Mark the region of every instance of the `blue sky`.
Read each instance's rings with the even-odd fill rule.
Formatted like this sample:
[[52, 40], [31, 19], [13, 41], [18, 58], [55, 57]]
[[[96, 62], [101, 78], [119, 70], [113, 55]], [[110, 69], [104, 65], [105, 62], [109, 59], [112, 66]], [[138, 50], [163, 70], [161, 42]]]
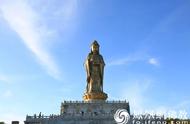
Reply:
[[132, 112], [139, 111], [147, 111], [162, 112], [186, 110], [189, 115], [190, 111], [190, 97], [189, 93], [190, 87], [190, 27], [190, 0], [161, 0], [157, 1], [149, 0], [80, 0], [58, 0], [54, 1], [46, 0], [1, 0], [0, 3], [0, 114], [0, 121], [23, 120], [25, 119], [26, 114], [32, 115], [41, 112], [46, 115], [53, 114], [58, 114], [60, 110], [60, 105], [63, 100], [82, 100], [82, 96], [86, 85], [86, 74], [83, 65], [85, 59], [90, 50], [90, 45], [92, 41], [96, 39], [100, 45], [100, 49], [106, 63], [104, 83], [104, 90], [108, 95], [108, 100], [126, 100], [130, 103]]

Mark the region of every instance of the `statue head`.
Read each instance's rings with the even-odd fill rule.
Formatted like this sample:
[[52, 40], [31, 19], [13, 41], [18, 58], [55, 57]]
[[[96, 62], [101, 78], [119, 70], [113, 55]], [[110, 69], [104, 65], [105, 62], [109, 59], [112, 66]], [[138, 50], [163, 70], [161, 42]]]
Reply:
[[91, 45], [91, 52], [94, 53], [99, 53], [99, 45], [97, 41], [95, 39], [94, 41]]

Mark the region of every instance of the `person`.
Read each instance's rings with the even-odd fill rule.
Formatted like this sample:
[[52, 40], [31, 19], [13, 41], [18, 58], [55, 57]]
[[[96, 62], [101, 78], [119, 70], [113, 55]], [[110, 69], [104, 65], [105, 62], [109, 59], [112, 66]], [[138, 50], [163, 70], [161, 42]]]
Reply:
[[41, 118], [41, 111], [39, 114], [39, 118]]

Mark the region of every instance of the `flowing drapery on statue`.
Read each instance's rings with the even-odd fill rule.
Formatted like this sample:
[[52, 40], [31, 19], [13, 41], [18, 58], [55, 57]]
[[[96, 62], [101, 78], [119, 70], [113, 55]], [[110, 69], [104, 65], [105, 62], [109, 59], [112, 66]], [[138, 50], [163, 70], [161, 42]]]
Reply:
[[96, 100], [106, 100], [108, 95], [103, 92], [103, 86], [104, 68], [105, 64], [102, 56], [100, 55], [99, 50], [99, 45], [97, 41], [94, 41], [91, 46], [91, 52], [89, 53], [85, 62], [85, 66], [87, 75], [87, 83], [85, 95], [84, 94], [83, 98], [85, 101]]

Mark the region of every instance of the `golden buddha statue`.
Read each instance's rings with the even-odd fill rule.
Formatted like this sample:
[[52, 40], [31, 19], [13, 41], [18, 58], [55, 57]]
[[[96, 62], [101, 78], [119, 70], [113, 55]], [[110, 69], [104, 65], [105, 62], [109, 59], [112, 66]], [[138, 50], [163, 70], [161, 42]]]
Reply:
[[89, 53], [85, 62], [85, 66], [87, 74], [87, 83], [85, 95], [84, 94], [83, 98], [85, 101], [100, 100], [106, 100], [108, 95], [103, 92], [103, 80], [104, 68], [105, 64], [102, 56], [99, 52], [99, 45], [97, 41], [94, 41], [91, 46], [91, 52]]

